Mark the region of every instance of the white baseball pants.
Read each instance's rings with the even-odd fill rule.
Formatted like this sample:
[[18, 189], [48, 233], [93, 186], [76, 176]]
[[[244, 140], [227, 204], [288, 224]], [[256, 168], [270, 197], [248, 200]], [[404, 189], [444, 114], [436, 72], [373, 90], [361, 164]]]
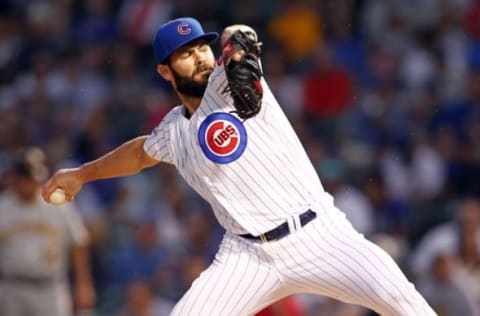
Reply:
[[191, 287], [174, 308], [171, 315], [215, 316], [251, 315], [283, 297], [296, 293], [312, 293], [331, 297], [344, 302], [361, 305], [375, 311], [381, 315], [410, 316], [428, 316], [436, 314], [406, 278], [392, 258], [380, 248], [355, 231], [342, 213], [335, 211], [327, 214], [317, 213], [317, 218], [303, 227], [278, 241], [264, 243], [249, 240], [227, 233], [224, 238], [214, 261], [193, 283]]

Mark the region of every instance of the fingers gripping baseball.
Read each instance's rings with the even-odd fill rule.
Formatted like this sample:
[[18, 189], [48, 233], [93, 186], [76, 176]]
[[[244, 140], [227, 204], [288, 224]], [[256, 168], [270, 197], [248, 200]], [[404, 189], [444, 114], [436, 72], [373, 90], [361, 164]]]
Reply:
[[66, 202], [72, 202], [77, 193], [81, 190], [82, 184], [77, 174], [78, 169], [61, 169], [54, 174], [43, 186], [42, 195], [45, 201], [52, 204], [58, 205], [62, 204]]
[[56, 188], [49, 196], [49, 201], [51, 204], [60, 205], [64, 203], [65, 203], [66, 199], [65, 191], [63, 189], [59, 188]]

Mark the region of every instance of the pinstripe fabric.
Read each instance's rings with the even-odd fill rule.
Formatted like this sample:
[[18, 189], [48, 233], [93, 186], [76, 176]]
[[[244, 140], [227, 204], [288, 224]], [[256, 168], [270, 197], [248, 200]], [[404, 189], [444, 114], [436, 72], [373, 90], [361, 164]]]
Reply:
[[245, 150], [237, 160], [225, 164], [215, 163], [204, 154], [198, 140], [200, 126], [211, 113], [229, 113], [234, 110], [230, 96], [222, 94], [227, 82], [223, 67], [216, 67], [209, 79], [209, 84], [199, 107], [189, 120], [183, 115], [184, 107], [178, 106], [170, 111], [145, 142], [145, 151], [155, 159], [175, 165], [187, 183], [211, 204], [217, 218], [227, 231], [238, 234], [249, 233], [257, 235], [276, 227], [288, 217], [309, 208], [318, 207], [320, 200], [330, 197], [325, 192], [307, 155], [293, 129], [264, 80], [264, 94], [262, 110], [256, 117], [243, 122], [248, 140]]
[[392, 259], [381, 249], [356, 232], [343, 216], [335, 215], [321, 217], [297, 232], [278, 242], [265, 244], [269, 251], [276, 255], [275, 265], [288, 287], [293, 287], [299, 292], [306, 292], [329, 296], [345, 302], [362, 305], [373, 310], [382, 315], [426, 315], [436, 315], [410, 282], [406, 278]]
[[[264, 94], [262, 110], [257, 116], [242, 123], [228, 114], [233, 110], [231, 99], [221, 94], [227, 83], [223, 67], [217, 67], [209, 78], [209, 84], [199, 107], [189, 120], [183, 114], [183, 106], [173, 108], [145, 142], [145, 151], [155, 159], [175, 165], [188, 184], [210, 203], [217, 218], [227, 232], [214, 261], [195, 281], [173, 310], [172, 315], [221, 316], [250, 315], [282, 297], [299, 292], [314, 293], [365, 306], [383, 315], [428, 316], [435, 314], [389, 256], [354, 230], [341, 212], [334, 207], [332, 197], [325, 192], [309, 159], [299, 140], [266, 83], [262, 81]], [[220, 159], [205, 148], [208, 133], [202, 134], [215, 118], [227, 116], [227, 124], [241, 124], [232, 135], [238, 140], [245, 130], [244, 147], [239, 156]], [[252, 242], [237, 235], [247, 233], [259, 235], [285, 222], [295, 232], [280, 240], [268, 243]], [[317, 218], [302, 228], [295, 216], [309, 209], [318, 213]], [[214, 121], [216, 126], [226, 126], [223, 121]]]
[[281, 280], [271, 264], [271, 259], [263, 249], [261, 245], [242, 240], [241, 238], [227, 233], [222, 243], [214, 261], [208, 269], [203, 272], [193, 283], [191, 287], [175, 307], [171, 314], [184, 316], [191, 315], [206, 315], [210, 316], [221, 315], [250, 315], [275, 301], [292, 293], [281, 286]]
[[252, 242], [227, 233], [214, 262], [207, 270], [203, 272], [176, 306], [171, 315], [222, 316], [251, 315], [273, 302], [293, 293], [310, 293], [327, 296], [348, 303], [356, 304], [372, 309], [381, 315], [390, 316], [431, 316], [435, 313], [406, 278], [392, 259], [382, 250], [354, 230], [344, 217], [333, 214], [320, 214], [329, 216], [322, 216], [279, 241], [266, 243]]

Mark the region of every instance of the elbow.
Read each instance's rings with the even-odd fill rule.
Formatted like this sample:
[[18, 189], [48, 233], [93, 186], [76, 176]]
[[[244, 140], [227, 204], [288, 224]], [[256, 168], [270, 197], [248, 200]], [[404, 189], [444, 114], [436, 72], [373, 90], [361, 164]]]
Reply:
[[137, 160], [136, 172], [138, 172], [146, 168], [152, 167], [158, 163], [158, 161], [154, 159], [147, 154], [144, 149], [144, 144], [147, 137], [148, 136], [143, 136], [138, 139], [138, 146], [136, 146], [136, 162]]

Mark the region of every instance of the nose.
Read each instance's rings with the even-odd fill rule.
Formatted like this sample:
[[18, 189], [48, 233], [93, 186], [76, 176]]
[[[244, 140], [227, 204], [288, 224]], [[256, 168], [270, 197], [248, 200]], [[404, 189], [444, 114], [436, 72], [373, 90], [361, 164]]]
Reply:
[[205, 63], [206, 59], [206, 58], [205, 54], [198, 50], [195, 51], [196, 63], [197, 65], [201, 65]]

